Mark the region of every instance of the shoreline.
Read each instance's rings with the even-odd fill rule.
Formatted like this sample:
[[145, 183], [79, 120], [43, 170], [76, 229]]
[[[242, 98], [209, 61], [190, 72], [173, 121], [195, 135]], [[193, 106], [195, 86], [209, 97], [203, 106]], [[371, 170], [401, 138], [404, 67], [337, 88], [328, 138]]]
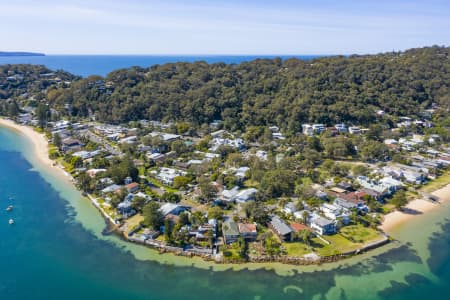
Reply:
[[[63, 175], [66, 182], [74, 185], [73, 177], [48, 157], [48, 141], [44, 134], [39, 133], [29, 126], [17, 124], [13, 120], [0, 118], [0, 125], [13, 130], [21, 134], [31, 142], [33, 146], [32, 152], [39, 163], [52, 172], [56, 172]], [[417, 199], [412, 201], [406, 206], [409, 210], [419, 212], [415, 214], [395, 211], [384, 216], [383, 222], [378, 228], [388, 235], [396, 229], [400, 227], [416, 216], [438, 208], [439, 204], [445, 202], [450, 201], [450, 183], [444, 187], [430, 193], [440, 198], [440, 202], [434, 203], [421, 199]], [[272, 261], [262, 262], [224, 263], [220, 263], [203, 260], [204, 263], [208, 263], [212, 266], [227, 266], [243, 268], [250, 265], [259, 265], [263, 268], [275, 268], [275, 265], [281, 264], [287, 266], [295, 267], [299, 265], [288, 263], [282, 263], [286, 259], [281, 258]], [[107, 222], [114, 226], [117, 226], [108, 214], [103, 211], [92, 195], [88, 195], [86, 199], [90, 202]], [[312, 264], [318, 266], [323, 264], [327, 265], [331, 265], [341, 260], [346, 261], [351, 257], [361, 255], [358, 250], [353, 254], [347, 254], [340, 255], [340, 259], [323, 262]], [[383, 243], [367, 250], [364, 244], [361, 249], [363, 253], [371, 253], [376, 249], [381, 248], [387, 243]], [[158, 249], [146, 246], [145, 248], [161, 253]], [[132, 244], [136, 244], [136, 242], [126, 238], [126, 243]], [[125, 236], [117, 232], [118, 236], [123, 238]], [[178, 256], [175, 252], [168, 255]], [[185, 257], [189, 260], [193, 260], [193, 257]], [[165, 260], [161, 258], [161, 263]]]
[[73, 180], [72, 176], [55, 163], [57, 162], [50, 159], [48, 155], [49, 144], [44, 134], [39, 133], [32, 128], [33, 127], [18, 124], [12, 120], [3, 118], [0, 117], [0, 126], [6, 127], [19, 133], [26, 137], [33, 145], [33, 152], [37, 160], [46, 167], [63, 174], [65, 178], [73, 184]]
[[390, 213], [385, 216], [382, 223], [378, 228], [388, 234], [389, 234], [403, 225], [417, 216], [423, 215], [440, 207], [442, 204], [450, 202], [450, 182], [447, 185], [432, 192], [431, 194], [438, 197], [440, 201], [434, 202], [420, 198], [412, 200], [407, 204], [403, 210], [397, 210]]

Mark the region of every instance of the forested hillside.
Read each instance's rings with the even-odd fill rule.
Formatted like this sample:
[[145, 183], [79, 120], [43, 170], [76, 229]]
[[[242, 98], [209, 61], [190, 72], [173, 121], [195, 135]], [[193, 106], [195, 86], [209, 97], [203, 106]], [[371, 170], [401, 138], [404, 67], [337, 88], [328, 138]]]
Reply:
[[46, 96], [51, 106], [63, 110], [71, 103], [70, 114], [83, 117], [94, 114], [97, 120], [115, 123], [140, 119], [187, 121], [197, 125], [218, 119], [223, 120], [225, 127], [233, 130], [262, 125], [277, 125], [287, 132], [299, 131], [302, 123], [309, 122], [329, 123], [343, 122], [366, 125], [376, 118], [375, 112], [380, 109], [396, 116], [413, 115], [435, 103], [444, 107], [450, 106], [449, 86], [450, 82], [449, 47], [430, 47], [386, 54], [344, 57], [340, 56], [316, 59], [311, 61], [270, 59], [259, 60], [235, 65], [198, 63], [177, 63], [153, 66], [149, 68], [133, 68], [114, 71], [105, 78], [91, 77], [73, 82], [70, 88], [48, 88]]

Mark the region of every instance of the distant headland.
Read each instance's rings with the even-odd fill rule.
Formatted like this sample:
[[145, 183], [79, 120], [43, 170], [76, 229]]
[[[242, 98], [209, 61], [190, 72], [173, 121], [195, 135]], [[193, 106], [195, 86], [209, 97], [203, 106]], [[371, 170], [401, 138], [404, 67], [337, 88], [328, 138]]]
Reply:
[[0, 51], [0, 56], [45, 56], [45, 54], [43, 53], [25, 52], [6, 52]]

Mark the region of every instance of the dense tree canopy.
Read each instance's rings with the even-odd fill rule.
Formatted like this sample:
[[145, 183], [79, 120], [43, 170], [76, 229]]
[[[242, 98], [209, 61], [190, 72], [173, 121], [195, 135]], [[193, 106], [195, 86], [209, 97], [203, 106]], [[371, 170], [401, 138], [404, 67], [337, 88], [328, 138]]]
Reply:
[[[51, 84], [41, 80], [39, 85], [46, 85], [46, 98], [51, 107], [70, 115], [84, 117], [95, 114], [97, 120], [116, 123], [141, 119], [183, 121], [196, 126], [219, 119], [223, 120], [223, 125], [229, 129], [244, 129], [251, 126], [277, 125], [286, 132], [298, 132], [304, 122], [318, 122], [328, 124], [343, 122], [368, 125], [376, 119], [375, 111], [381, 109], [395, 116], [419, 114], [420, 110], [434, 103], [449, 107], [449, 47], [430, 47], [386, 54], [344, 57], [340, 56], [320, 58], [309, 61], [294, 59], [260, 59], [235, 65], [222, 63], [210, 64], [203, 62], [156, 65], [148, 68], [132, 68], [113, 71], [105, 78], [94, 76], [72, 82], [70, 87]], [[0, 81], [4, 87], [0, 99], [12, 96], [11, 88], [18, 83], [5, 80], [12, 66], [2, 66], [0, 70]], [[249, 140], [265, 139], [265, 133], [257, 129], [254, 136], [247, 136]], [[29, 87], [13, 93], [39, 88], [30, 82]], [[177, 131], [184, 132], [188, 127], [180, 126]], [[62, 72], [61, 77], [71, 77]], [[337, 154], [347, 150], [343, 147]], [[38, 73], [45, 70], [33, 70]]]

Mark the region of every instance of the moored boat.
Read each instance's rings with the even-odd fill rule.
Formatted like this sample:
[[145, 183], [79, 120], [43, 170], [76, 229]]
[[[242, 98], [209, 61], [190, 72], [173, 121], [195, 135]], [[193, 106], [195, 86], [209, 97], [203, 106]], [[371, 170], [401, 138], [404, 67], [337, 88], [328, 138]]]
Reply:
[[10, 225], [14, 224], [14, 220], [13, 219], [9, 219], [9, 223]]
[[11, 211], [13, 208], [12, 204], [11, 206], [10, 204], [6, 209], [6, 211]]

